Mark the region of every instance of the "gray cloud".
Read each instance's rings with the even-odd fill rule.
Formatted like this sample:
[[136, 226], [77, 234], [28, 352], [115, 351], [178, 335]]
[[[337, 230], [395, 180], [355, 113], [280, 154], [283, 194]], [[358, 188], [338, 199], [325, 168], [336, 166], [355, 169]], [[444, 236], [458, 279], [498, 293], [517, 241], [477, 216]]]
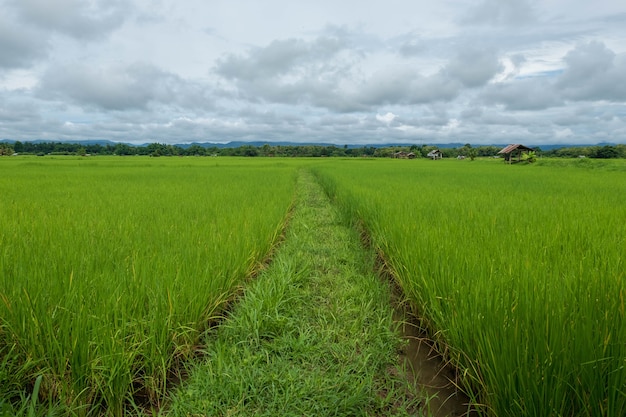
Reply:
[[236, 55], [230, 55], [218, 61], [216, 68], [217, 73], [227, 78], [248, 81], [270, 78], [277, 78], [298, 71], [305, 71], [308, 65], [319, 63], [332, 58], [346, 46], [339, 38], [319, 38], [313, 42], [309, 42], [293, 38], [285, 40], [274, 41], [266, 47], [252, 49], [246, 56]]
[[520, 26], [530, 24], [536, 20], [536, 13], [531, 3], [527, 0], [483, 0], [479, 5], [470, 7], [460, 21], [465, 24], [472, 25]]
[[41, 34], [31, 28], [20, 26], [0, 15], [0, 68], [12, 68], [29, 67], [36, 61], [46, 57], [49, 43], [46, 39], [42, 38]]
[[468, 46], [461, 49], [454, 58], [450, 61], [446, 67], [447, 73], [453, 78], [457, 79], [464, 85], [468, 87], [477, 87], [483, 85], [497, 74], [502, 68], [497, 55], [496, 51], [490, 48], [481, 48], [473, 46]]
[[564, 59], [567, 66], [556, 85], [563, 93], [564, 97], [571, 100], [599, 100], [622, 101], [626, 100], [626, 84], [623, 79], [626, 72], [626, 54], [617, 55], [600, 42], [594, 41], [579, 46], [567, 53]]
[[460, 93], [461, 83], [455, 79], [450, 77], [443, 71], [427, 76], [423, 76], [414, 69], [407, 69], [401, 70], [389, 70], [389, 72], [378, 73], [364, 82], [355, 98], [360, 102], [373, 107], [392, 104], [397, 105], [409, 105], [452, 100]]
[[37, 92], [40, 97], [55, 100], [69, 99], [76, 104], [98, 109], [122, 111], [132, 109], [146, 110], [149, 106], [158, 104], [167, 106], [197, 109], [206, 109], [211, 107], [213, 99], [209, 96], [207, 87], [181, 78], [174, 74], [168, 73], [148, 64], [133, 64], [125, 66], [98, 68], [82, 64], [74, 64], [50, 68], [43, 76]]
[[464, 86], [474, 87], [483, 84], [492, 77], [500, 67], [495, 53], [491, 50], [469, 49], [460, 53], [444, 68], [433, 74], [423, 76], [417, 66], [402, 62], [396, 67], [390, 66], [367, 75], [361, 71], [367, 57], [342, 39], [322, 37], [312, 41], [297, 39], [274, 42], [263, 48], [255, 48], [243, 55], [230, 55], [218, 62], [214, 72], [234, 83], [240, 97], [252, 101], [262, 100], [275, 103], [309, 104], [340, 112], [364, 111], [384, 105], [405, 105], [453, 100]]
[[240, 98], [252, 101], [262, 101], [281, 103], [310, 103], [323, 106], [335, 103], [334, 107], [351, 106], [339, 99], [335, 100], [339, 82], [350, 70], [350, 58], [342, 55], [347, 49], [345, 42], [338, 38], [320, 37], [312, 41], [307, 41], [300, 39], [289, 39], [282, 41], [275, 41], [265, 47], [252, 49], [242, 55], [229, 55], [217, 62], [214, 72], [232, 82]]
[[130, 6], [126, 0], [96, 0], [92, 1], [72, 0], [13, 0], [11, 4], [24, 23], [36, 26], [42, 29], [53, 31], [79, 39], [91, 39], [100, 37], [119, 27], [123, 22]]
[[416, 39], [411, 37], [411, 39], [404, 40], [399, 47], [399, 51], [402, 56], [408, 57], [415, 56], [419, 56], [425, 53], [429, 49], [429, 45], [424, 41], [418, 38]]
[[[564, 70], [549, 72], [532, 77], [514, 78], [490, 85], [482, 92], [481, 96], [484, 103], [493, 105], [500, 104], [511, 110], [540, 110], [556, 106], [563, 106], [569, 101], [592, 101], [605, 100], [619, 102], [626, 100], [626, 86], [623, 81], [623, 76], [626, 72], [626, 54], [616, 54], [607, 48], [603, 43], [594, 41], [578, 45], [563, 57]], [[525, 62], [519, 56], [516, 61]]]
[[34, 102], [24, 97], [26, 94], [24, 91], [10, 92], [0, 90], [0, 126], [23, 122], [30, 124], [39, 120], [38, 109]]
[[485, 104], [492, 105], [504, 105], [507, 109], [514, 110], [541, 110], [551, 107], [563, 105], [564, 101], [557, 93], [552, 82], [543, 78], [524, 78], [502, 83], [498, 83], [488, 86], [482, 94], [482, 99]]

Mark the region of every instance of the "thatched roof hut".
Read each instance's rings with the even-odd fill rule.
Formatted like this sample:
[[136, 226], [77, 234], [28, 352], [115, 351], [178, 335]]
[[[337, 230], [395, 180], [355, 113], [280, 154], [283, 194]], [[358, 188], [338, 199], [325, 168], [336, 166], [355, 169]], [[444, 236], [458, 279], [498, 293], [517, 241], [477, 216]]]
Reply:
[[513, 160], [517, 157], [517, 162], [521, 161], [522, 154], [534, 151], [534, 148], [527, 147], [521, 144], [510, 144], [498, 152], [499, 156], [500, 154], [504, 155], [505, 161], [510, 163], [514, 162]]
[[437, 149], [433, 149], [435, 150], [431, 150], [426, 156], [434, 160], [438, 159], [442, 159], [443, 156], [441, 151]]
[[416, 158], [416, 157], [415, 153], [411, 152], [408, 153], [404, 151], [399, 151], [392, 154], [393, 159], [394, 158], [401, 159], [412, 159]]

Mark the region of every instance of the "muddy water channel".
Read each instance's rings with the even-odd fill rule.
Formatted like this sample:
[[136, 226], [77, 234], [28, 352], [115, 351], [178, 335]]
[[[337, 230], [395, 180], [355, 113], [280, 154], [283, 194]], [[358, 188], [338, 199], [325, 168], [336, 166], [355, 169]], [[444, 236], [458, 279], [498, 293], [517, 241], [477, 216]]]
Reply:
[[413, 379], [416, 386], [421, 387], [429, 398], [429, 411], [433, 417], [474, 417], [478, 415], [469, 405], [469, 398], [455, 386], [454, 381], [456, 370], [443, 359], [435, 350], [425, 331], [418, 326], [417, 320], [411, 313], [406, 304], [399, 301], [401, 297], [397, 288], [394, 295], [394, 322], [399, 325], [402, 336], [408, 342], [399, 356], [407, 371], [408, 377]]

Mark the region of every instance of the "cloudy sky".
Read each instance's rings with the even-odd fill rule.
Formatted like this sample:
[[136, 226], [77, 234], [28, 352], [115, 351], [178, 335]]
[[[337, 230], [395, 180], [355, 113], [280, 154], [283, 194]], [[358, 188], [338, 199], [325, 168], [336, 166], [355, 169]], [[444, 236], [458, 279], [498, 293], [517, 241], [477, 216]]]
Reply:
[[626, 3], [616, 0], [388, 0], [384, 1], [326, 0], [305, 1], [264, 0], [0, 0], [0, 139], [27, 140], [41, 139], [56, 140], [103, 139], [133, 143], [157, 142], [170, 143], [248, 141], [322, 142], [339, 144], [404, 143], [429, 144], [453, 142], [479, 144], [525, 143], [531, 145], [611, 142], [626, 143]]

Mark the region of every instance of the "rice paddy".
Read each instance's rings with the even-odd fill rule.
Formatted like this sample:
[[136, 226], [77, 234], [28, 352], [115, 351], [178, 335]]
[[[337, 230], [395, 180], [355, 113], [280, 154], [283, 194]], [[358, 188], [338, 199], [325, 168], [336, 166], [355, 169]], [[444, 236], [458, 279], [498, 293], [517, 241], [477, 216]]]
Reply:
[[416, 311], [448, 357], [461, 369], [465, 388], [485, 414], [501, 416], [616, 416], [626, 415], [626, 324], [624, 320], [626, 233], [626, 174], [623, 163], [607, 165], [554, 167], [548, 163], [538, 166], [508, 166], [490, 161], [425, 161], [415, 164], [407, 161], [363, 162], [357, 164], [318, 167], [318, 176], [349, 217], [361, 220], [388, 261], [405, 293], [413, 300]]
[[2, 162], [0, 182], [2, 223], [0, 244], [0, 410], [9, 409], [8, 403], [25, 403], [22, 398], [40, 376], [39, 395], [49, 403], [87, 416], [102, 408], [110, 415], [122, 415], [128, 406], [159, 405], [175, 377], [176, 363], [193, 356], [201, 334], [266, 255], [279, 236], [293, 197], [294, 169], [278, 164], [200, 159], [162, 160], [113, 158], [88, 160], [77, 158], [45, 159], [26, 158]]
[[282, 232], [295, 196], [297, 169], [311, 170], [342, 213], [345, 224], [358, 224], [365, 229], [443, 355], [459, 368], [459, 382], [485, 416], [626, 416], [626, 325], [625, 321], [626, 167], [623, 161], [578, 161], [509, 166], [492, 160], [456, 161], [342, 159], [144, 158], [140, 157], [54, 158], [18, 157], [0, 160], [0, 415], [125, 415], [161, 409], [169, 400], [169, 391], [182, 380], [182, 365], [204, 352], [205, 332], [266, 258]]

